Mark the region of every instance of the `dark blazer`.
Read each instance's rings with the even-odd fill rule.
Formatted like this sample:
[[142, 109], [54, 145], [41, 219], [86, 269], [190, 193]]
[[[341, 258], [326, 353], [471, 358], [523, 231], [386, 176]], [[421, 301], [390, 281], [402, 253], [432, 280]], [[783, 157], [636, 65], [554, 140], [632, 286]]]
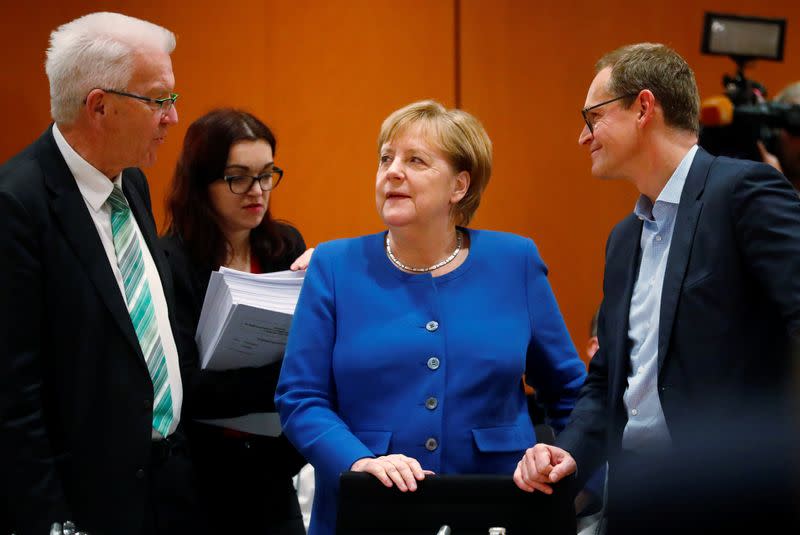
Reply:
[[[141, 534], [148, 494], [153, 390], [147, 367], [123, 298], [85, 202], [49, 129], [35, 142], [0, 168], [0, 382], [0, 491], [18, 535], [48, 533], [51, 522], [74, 520], [80, 529], [96, 534]], [[172, 283], [168, 266], [157, 245], [147, 182], [140, 169], [126, 169], [123, 173], [123, 189], [160, 274], [167, 301], [171, 303]]]
[[[306, 462], [285, 437], [251, 437], [239, 439], [222, 436], [220, 428], [192, 422], [193, 418], [217, 418], [234, 417], [253, 412], [275, 412], [274, 394], [282, 362], [260, 367], [220, 371], [200, 370], [198, 351], [194, 338], [213, 266], [191, 260], [181, 237], [173, 234], [162, 238], [160, 242], [168, 260], [175, 284], [177, 329], [185, 350], [181, 358], [181, 368], [184, 381], [184, 416], [204, 499], [208, 502], [212, 524], [228, 530], [240, 525], [249, 532], [260, 533], [279, 528], [280, 522], [295, 519], [302, 532], [298, 500], [290, 479]], [[281, 257], [262, 264], [262, 272], [286, 270], [306, 248], [303, 238], [293, 226], [277, 223], [286, 248]], [[225, 504], [229, 503], [238, 510], [225, 510]], [[248, 518], [255, 519], [256, 527], [248, 524]], [[251, 507], [246, 504], [258, 501]]]
[[[184, 350], [181, 355], [181, 367], [184, 380], [184, 413], [187, 418], [222, 418], [238, 416], [252, 412], [275, 411], [274, 392], [280, 370], [281, 362], [257, 368], [246, 368], [222, 371], [200, 370], [195, 335], [211, 272], [213, 267], [191, 260], [180, 236], [172, 234], [159, 239], [173, 277], [176, 302], [176, 329]], [[279, 228], [287, 243], [287, 248], [282, 257], [267, 265], [262, 266], [263, 272], [286, 270], [297, 257], [305, 251], [305, 244], [301, 235], [293, 226], [280, 224]]]
[[[679, 204], [663, 285], [660, 315], [658, 357], [658, 393], [674, 445], [685, 451], [706, 433], [713, 433], [715, 418], [735, 418], [739, 410], [778, 392], [790, 376], [789, 344], [800, 337], [800, 200], [785, 178], [766, 164], [712, 156], [699, 148], [690, 169]], [[614, 473], [614, 460], [620, 453], [622, 432], [627, 421], [622, 400], [629, 371], [630, 343], [628, 337], [630, 301], [639, 266], [641, 221], [631, 214], [614, 228], [607, 243], [603, 301], [599, 317], [599, 350], [590, 364], [588, 377], [566, 429], [557, 437], [557, 445], [569, 451], [577, 461], [579, 481], [589, 477], [601, 462], [611, 458], [610, 479]], [[703, 428], [685, 423], [703, 422]]]

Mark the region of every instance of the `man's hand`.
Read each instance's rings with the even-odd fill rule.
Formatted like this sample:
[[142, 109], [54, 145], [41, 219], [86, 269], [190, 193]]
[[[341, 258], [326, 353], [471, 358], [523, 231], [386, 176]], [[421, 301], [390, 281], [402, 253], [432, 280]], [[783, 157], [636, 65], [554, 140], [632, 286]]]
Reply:
[[562, 449], [546, 444], [540, 443], [527, 450], [518, 464], [513, 477], [514, 481], [519, 488], [528, 492], [533, 492], [537, 490], [546, 494], [552, 494], [553, 490], [551, 485], [559, 481], [577, 470], [576, 462], [569, 453]]

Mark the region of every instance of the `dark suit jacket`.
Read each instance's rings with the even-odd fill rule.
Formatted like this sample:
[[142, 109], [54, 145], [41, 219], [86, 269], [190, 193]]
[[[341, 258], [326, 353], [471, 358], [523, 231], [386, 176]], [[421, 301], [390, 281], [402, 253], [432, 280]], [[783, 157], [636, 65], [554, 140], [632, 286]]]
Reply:
[[[743, 405], [762, 402], [765, 394], [774, 395], [790, 377], [789, 343], [800, 338], [800, 201], [786, 179], [766, 164], [712, 156], [700, 148], [689, 171], [679, 205], [664, 278], [660, 314], [658, 357], [658, 393], [674, 445], [685, 451], [706, 433], [713, 433], [715, 418], [734, 418]], [[579, 482], [592, 474], [595, 467], [608, 457], [611, 461], [610, 478], [614, 477], [614, 460], [620, 452], [622, 433], [627, 420], [622, 401], [629, 371], [628, 318], [633, 287], [638, 273], [642, 222], [631, 214], [614, 228], [607, 243], [603, 301], [599, 318], [599, 350], [590, 364], [589, 374], [568, 425], [557, 439], [557, 445], [569, 451], [577, 461]], [[705, 428], [682, 424], [703, 421]]]
[[[176, 235], [169, 235], [161, 238], [160, 243], [175, 282], [176, 312], [176, 328], [182, 346], [181, 365], [184, 381], [184, 412], [188, 418], [222, 418], [238, 416], [252, 412], [275, 411], [274, 392], [280, 370], [280, 362], [258, 368], [220, 371], [200, 370], [195, 334], [212, 269], [211, 265], [201, 265], [190, 258], [180, 237]], [[291, 226], [281, 224], [280, 229], [288, 245], [285, 254], [270, 265], [262, 266], [264, 273], [288, 269], [292, 261], [305, 250], [305, 244], [299, 232]]]
[[[147, 502], [153, 392], [151, 380], [130, 317], [94, 224], [75, 181], [57, 147], [50, 128], [39, 139], [0, 168], [0, 384], [0, 490], [18, 535], [48, 533], [51, 522], [71, 520], [91, 534], [140, 535]], [[168, 266], [157, 245], [147, 182], [140, 169], [126, 169], [123, 173], [123, 189], [160, 274], [167, 300], [171, 303], [172, 285]]]
[[[204, 499], [212, 504], [217, 502], [214, 493], [222, 492], [229, 495], [234, 490], [215, 488], [216, 479], [207, 484], [228, 460], [220, 458], [219, 437], [209, 442], [209, 433], [217, 428], [191, 422], [191, 418], [219, 418], [234, 417], [253, 412], [275, 412], [274, 395], [282, 362], [259, 367], [220, 371], [200, 370], [198, 353], [194, 338], [212, 270], [212, 266], [192, 261], [180, 237], [174, 234], [163, 237], [160, 241], [171, 269], [175, 285], [177, 329], [184, 349], [181, 358], [181, 367], [184, 380], [184, 415], [192, 449], [195, 453], [196, 467], [203, 486]], [[266, 473], [252, 473], [256, 467], [249, 467], [246, 473], [233, 473], [241, 470], [242, 460], [230, 460], [228, 474], [245, 493], [264, 493], [262, 509], [267, 508], [266, 521], [285, 518], [298, 512], [297, 499], [289, 479], [307, 462], [282, 434], [280, 437], [257, 437], [250, 440], [257, 444], [260, 465], [267, 465]], [[279, 223], [279, 230], [287, 246], [284, 255], [262, 266], [262, 272], [285, 271], [306, 248], [302, 236], [294, 227]], [[224, 518], [227, 512], [216, 509], [212, 513], [212, 521], [216, 514]], [[253, 485], [247, 484], [250, 479], [255, 479]]]
[[616, 469], [625, 473], [626, 478], [616, 481], [607, 512], [607, 535], [701, 535], [731, 533], [759, 534], [779, 531], [768, 526], [792, 526], [800, 520], [800, 462], [796, 408], [789, 412], [774, 400], [755, 401], [732, 418], [711, 422], [707, 421], [690, 422], [698, 437], [691, 445], [683, 444], [667, 452], [649, 453], [620, 459]]

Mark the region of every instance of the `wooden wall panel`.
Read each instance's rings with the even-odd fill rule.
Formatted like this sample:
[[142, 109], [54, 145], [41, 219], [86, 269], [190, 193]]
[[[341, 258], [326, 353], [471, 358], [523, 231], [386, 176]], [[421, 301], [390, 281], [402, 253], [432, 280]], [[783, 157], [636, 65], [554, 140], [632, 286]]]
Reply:
[[583, 123], [579, 112], [594, 74], [593, 64], [605, 52], [630, 43], [645, 41], [663, 42], [676, 49], [694, 67], [702, 98], [721, 93], [721, 75], [734, 72], [734, 63], [726, 58], [699, 54], [704, 11], [713, 11], [772, 17], [789, 18], [784, 63], [760, 62], [745, 73], [776, 93], [785, 84], [800, 77], [800, 3], [776, 0], [753, 9], [752, 2], [736, 0], [697, 2], [693, 0], [661, 1], [644, 5], [633, 0], [610, 0], [600, 4], [573, 0], [530, 2], [511, 0], [461, 0], [462, 107], [480, 117], [494, 142], [495, 172], [475, 222], [480, 227], [508, 230], [533, 237], [550, 269], [550, 279], [578, 349], [583, 352], [591, 318], [602, 297], [602, 279], [605, 241], [613, 225], [631, 211], [638, 194], [632, 185], [618, 181], [601, 181], [591, 177], [588, 153], [576, 143]]
[[[778, 0], [756, 6], [749, 0], [663, 0], [645, 5], [629, 0], [588, 1], [458, 0], [250, 0], [177, 2], [62, 0], [44, 0], [32, 3], [4, 2], [0, 7], [0, 46], [4, 53], [4, 69], [0, 70], [0, 108], [6, 123], [0, 131], [0, 162], [8, 159], [40, 134], [49, 124], [48, 88], [42, 64], [50, 30], [84, 13], [103, 9], [123, 12], [164, 25], [178, 34], [178, 46], [173, 56], [180, 121], [161, 150], [157, 164], [148, 171], [157, 221], [163, 223], [163, 201], [185, 130], [192, 120], [213, 107], [228, 105], [246, 108], [265, 120], [278, 134], [277, 162], [286, 169], [286, 178], [272, 198], [274, 215], [295, 222], [310, 243], [380, 230], [381, 226], [374, 208], [375, 141], [381, 120], [394, 109], [420, 98], [435, 98], [452, 107], [459, 87], [462, 107], [478, 115], [495, 143], [495, 172], [474, 225], [533, 236], [551, 270], [551, 280], [577, 346], [582, 350], [589, 319], [600, 298], [604, 242], [611, 227], [631, 209], [636, 196], [630, 184], [597, 181], [589, 175], [589, 159], [576, 142], [581, 126], [580, 109], [593, 74], [593, 64], [600, 54], [623, 44], [646, 40], [666, 42], [678, 50], [694, 66], [703, 97], [721, 92], [720, 77], [734, 66], [727, 58], [701, 56], [699, 46], [703, 12], [709, 10], [763, 16], [781, 16], [789, 18], [785, 63], [759, 63], [747, 73], [773, 91], [800, 76], [800, 3]], [[460, 79], [456, 79], [454, 13], [460, 4]]]
[[374, 184], [377, 161], [376, 142], [381, 121], [392, 111], [415, 100], [431, 97], [453, 105], [453, 16], [450, 2], [371, 0], [333, 2], [309, 1], [272, 2], [271, 14], [275, 21], [275, 32], [270, 32], [270, 58], [265, 62], [276, 78], [275, 83], [266, 85], [260, 94], [267, 116], [279, 135], [278, 161], [287, 170], [285, 191], [281, 185], [275, 196], [276, 214], [290, 219], [301, 228], [309, 243], [381, 230], [382, 226], [375, 207]]
[[321, 0], [239, 0], [223, 3], [207, 0], [185, 3], [158, 3], [128, 1], [104, 2], [47, 0], [36, 9], [3, 5], [0, 12], [6, 31], [0, 33], [2, 50], [18, 50], [20, 54], [10, 54], [8, 67], [0, 72], [0, 105], [8, 121], [0, 136], [0, 162], [9, 158], [40, 134], [49, 124], [48, 88], [42, 62], [50, 30], [80, 15], [97, 10], [117, 11], [154, 21], [176, 32], [178, 43], [173, 59], [180, 123], [173, 128], [154, 166], [148, 172], [156, 220], [163, 223], [163, 201], [184, 133], [191, 121], [215, 106], [237, 106], [253, 112], [274, 128], [278, 139], [277, 162], [287, 170], [284, 181], [273, 196], [273, 214], [297, 224], [310, 244], [337, 237], [360, 234], [381, 229], [372, 194], [377, 160], [375, 142], [382, 119], [396, 108], [421, 98], [435, 98], [452, 106], [454, 102], [453, 2], [359, 0], [332, 2]]

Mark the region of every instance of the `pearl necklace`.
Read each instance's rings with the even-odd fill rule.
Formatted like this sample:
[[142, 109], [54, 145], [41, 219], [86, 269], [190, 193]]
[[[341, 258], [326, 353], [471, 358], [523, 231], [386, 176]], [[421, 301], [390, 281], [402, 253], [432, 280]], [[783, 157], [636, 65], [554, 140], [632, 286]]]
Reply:
[[393, 264], [400, 269], [417, 273], [425, 273], [433, 271], [447, 265], [455, 259], [461, 250], [462, 246], [462, 233], [456, 230], [457, 242], [454, 251], [445, 259], [431, 266], [420, 268], [407, 266], [398, 260], [393, 253], [390, 246], [389, 236], [388, 232], [385, 241], [385, 246], [387, 255]]

